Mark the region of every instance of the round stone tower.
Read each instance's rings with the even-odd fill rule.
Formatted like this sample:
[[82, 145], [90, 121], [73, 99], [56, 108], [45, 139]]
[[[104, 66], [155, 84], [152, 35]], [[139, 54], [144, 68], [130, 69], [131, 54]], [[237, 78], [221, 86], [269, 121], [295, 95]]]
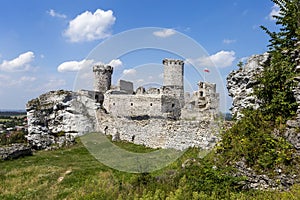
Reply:
[[184, 105], [184, 61], [180, 60], [170, 59], [165, 59], [163, 60], [164, 70], [164, 81], [163, 85], [166, 91], [170, 94], [176, 95], [180, 103], [180, 106], [183, 107]]
[[102, 65], [97, 65], [93, 66], [93, 71], [95, 75], [94, 86], [94, 90], [95, 92], [99, 92], [103, 94], [108, 90], [110, 89], [111, 83], [111, 79], [113, 71], [113, 69], [111, 66], [107, 65], [103, 65], [101, 64]]

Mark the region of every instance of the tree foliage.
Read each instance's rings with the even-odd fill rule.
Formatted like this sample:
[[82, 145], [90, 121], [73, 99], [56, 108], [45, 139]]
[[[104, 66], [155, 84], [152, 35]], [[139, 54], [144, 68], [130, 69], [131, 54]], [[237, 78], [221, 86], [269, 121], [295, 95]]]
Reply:
[[282, 122], [294, 115], [297, 108], [297, 104], [293, 94], [293, 89], [295, 85], [293, 79], [295, 76], [294, 70], [296, 65], [295, 58], [293, 53], [300, 38], [300, 0], [272, 0], [280, 9], [279, 15], [273, 16], [276, 20], [276, 24], [280, 27], [278, 32], [272, 32], [262, 25], [261, 27], [270, 37], [269, 53], [271, 58], [270, 63], [266, 64], [263, 73], [258, 78], [260, 84], [255, 89], [255, 93], [261, 101], [261, 108], [264, 114], [266, 114], [272, 120], [278, 120]]

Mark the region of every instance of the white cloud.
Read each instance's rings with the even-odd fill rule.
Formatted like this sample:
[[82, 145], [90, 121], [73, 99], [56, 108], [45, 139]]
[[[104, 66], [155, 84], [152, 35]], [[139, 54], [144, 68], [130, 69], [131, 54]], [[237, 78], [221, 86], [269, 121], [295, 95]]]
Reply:
[[230, 39], [224, 39], [223, 42], [225, 44], [231, 44], [236, 42], [236, 40]]
[[272, 7], [272, 9], [267, 18], [268, 19], [273, 21], [277, 19], [274, 18], [274, 16], [279, 16], [280, 14], [280, 7], [276, 4], [275, 3]]
[[11, 72], [18, 71], [24, 71], [29, 69], [30, 68], [30, 64], [34, 59], [35, 56], [33, 52], [29, 51], [28, 52], [21, 54], [18, 57], [8, 61], [6, 60], [3, 61], [1, 65], [0, 63], [0, 70]]
[[[64, 62], [57, 67], [57, 70], [60, 72], [75, 72], [85, 68], [91, 67], [96, 64], [104, 64], [101, 62], [96, 62], [93, 60], [89, 60], [83, 59], [85, 60], [77, 61], [68, 61]], [[109, 64], [110, 65], [115, 68], [119, 67], [123, 65], [122, 61], [119, 59], [114, 59], [110, 61]]]
[[135, 75], [136, 74], [136, 70], [134, 69], [125, 69], [123, 72], [124, 75]]
[[241, 62], [245, 62], [250, 58], [248, 57], [243, 57], [238, 60]]
[[207, 57], [202, 57], [194, 59], [187, 59], [187, 62], [200, 67], [211, 67], [215, 66], [219, 68], [222, 68], [232, 66], [233, 61], [236, 59], [234, 51], [223, 51], [224, 50], [217, 52], [217, 53]]
[[52, 17], [63, 18], [63, 19], [67, 18], [67, 16], [63, 14], [57, 13], [55, 10], [51, 9], [50, 10], [46, 12]]
[[176, 33], [175, 30], [171, 29], [164, 29], [160, 31], [157, 31], [153, 32], [154, 35], [158, 37], [164, 38], [169, 37], [175, 34]]
[[60, 72], [73, 72], [78, 71], [86, 67], [89, 67], [93, 65], [94, 61], [92, 60], [87, 60], [85, 59], [81, 61], [67, 61], [61, 64], [57, 67], [57, 70]]
[[64, 35], [69, 38], [70, 41], [72, 42], [91, 41], [105, 38], [111, 35], [110, 31], [111, 27], [115, 22], [116, 19], [111, 10], [106, 11], [99, 9], [98, 9], [93, 13], [87, 11], [75, 17], [74, 19], [70, 21], [67, 30], [65, 30]]
[[46, 90], [44, 91], [54, 90], [61, 89], [61, 87], [66, 85], [66, 81], [64, 79], [60, 79], [54, 78], [53, 79], [49, 79], [49, 81], [43, 85], [41, 89]]
[[26, 76], [22, 76], [20, 79], [21, 82], [32, 82], [36, 80], [36, 77]]
[[139, 79], [135, 81], [139, 84], [144, 84], [145, 82], [145, 80], [143, 79]]
[[19, 86], [24, 86], [25, 83], [32, 82], [36, 81], [36, 77], [28, 76], [17, 77], [13, 77], [5, 75], [0, 75], [0, 86], [3, 87], [8, 88], [6, 87]]
[[114, 68], [117, 68], [122, 66], [123, 64], [121, 60], [119, 59], [114, 59], [110, 61], [109, 64], [111, 66]]

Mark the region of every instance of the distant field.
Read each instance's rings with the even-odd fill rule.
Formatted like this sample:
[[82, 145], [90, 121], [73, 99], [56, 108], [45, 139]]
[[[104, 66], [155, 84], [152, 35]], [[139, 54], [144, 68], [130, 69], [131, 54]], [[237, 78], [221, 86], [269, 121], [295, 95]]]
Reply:
[[17, 116], [25, 116], [26, 115], [26, 111], [0, 111], [0, 117], [4, 117]]

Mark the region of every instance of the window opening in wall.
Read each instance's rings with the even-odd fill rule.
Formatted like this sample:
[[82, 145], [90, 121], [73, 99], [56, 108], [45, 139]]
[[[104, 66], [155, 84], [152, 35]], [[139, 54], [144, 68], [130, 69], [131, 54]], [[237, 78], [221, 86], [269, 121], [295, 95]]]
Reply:
[[133, 103], [131, 103], [131, 106], [133, 106]]
[[203, 91], [200, 91], [200, 95], [202, 98], [204, 94]]
[[113, 103], [113, 106], [115, 106], [115, 103]]
[[172, 104], [172, 108], [174, 108], [175, 104]]
[[152, 106], [152, 103], [150, 103], [150, 106]]

